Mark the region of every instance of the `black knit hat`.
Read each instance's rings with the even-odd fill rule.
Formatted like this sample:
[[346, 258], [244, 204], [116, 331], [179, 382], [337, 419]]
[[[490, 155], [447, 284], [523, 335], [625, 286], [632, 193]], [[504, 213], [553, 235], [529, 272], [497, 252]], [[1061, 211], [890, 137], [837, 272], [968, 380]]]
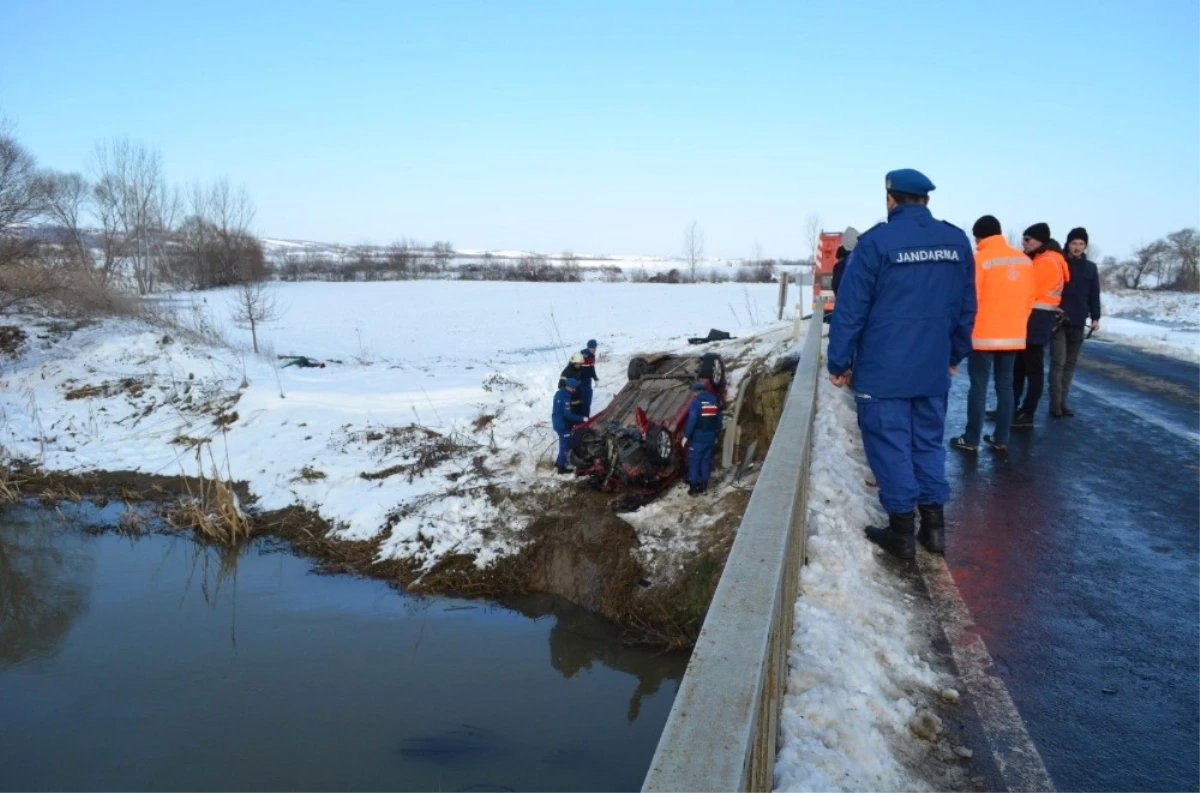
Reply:
[[1068, 245], [1074, 240], [1078, 239], [1084, 241], [1086, 246], [1089, 241], [1088, 233], [1085, 227], [1075, 227], [1067, 234], [1067, 243]]
[[1044, 244], [1051, 238], [1051, 234], [1050, 229], [1047, 223], [1041, 222], [1032, 225], [1025, 230], [1023, 236], [1031, 238]]
[[990, 215], [984, 215], [977, 220], [972, 228], [973, 236], [977, 239], [984, 239], [991, 236], [1000, 235], [1002, 232], [1001, 225], [998, 219]]

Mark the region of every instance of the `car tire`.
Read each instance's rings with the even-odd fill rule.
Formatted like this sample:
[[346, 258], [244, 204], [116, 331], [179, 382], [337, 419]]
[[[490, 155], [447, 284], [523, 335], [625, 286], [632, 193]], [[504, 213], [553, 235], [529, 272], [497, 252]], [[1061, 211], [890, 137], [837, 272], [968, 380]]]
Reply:
[[647, 455], [654, 463], [660, 466], [669, 465], [675, 456], [674, 444], [670, 434], [665, 428], [656, 426], [649, 430], [644, 446]]
[[724, 363], [722, 358], [715, 353], [708, 353], [701, 357], [699, 372], [699, 377], [707, 379], [711, 382], [714, 389], [719, 390], [725, 386], [726, 378], [726, 372]]
[[589, 427], [576, 430], [572, 433], [570, 450], [575, 457], [586, 462], [591, 462], [602, 455], [603, 439], [595, 429]]
[[637, 381], [650, 371], [650, 363], [645, 358], [639, 357], [635, 357], [630, 360], [627, 372], [629, 381]]

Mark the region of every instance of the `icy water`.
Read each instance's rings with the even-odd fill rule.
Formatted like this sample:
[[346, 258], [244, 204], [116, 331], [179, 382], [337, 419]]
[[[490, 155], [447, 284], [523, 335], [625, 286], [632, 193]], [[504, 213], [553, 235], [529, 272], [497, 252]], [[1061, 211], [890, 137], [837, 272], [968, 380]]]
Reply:
[[82, 527], [100, 514], [97, 509], [63, 518], [42, 509], [19, 508], [0, 513], [0, 789], [413, 790], [638, 790], [676, 691], [687, 658], [621, 648], [609, 626], [560, 600], [528, 599], [506, 605], [409, 596], [376, 581], [314, 574], [311, 564], [274, 541], [258, 541], [236, 556], [172, 537], [88, 533]]

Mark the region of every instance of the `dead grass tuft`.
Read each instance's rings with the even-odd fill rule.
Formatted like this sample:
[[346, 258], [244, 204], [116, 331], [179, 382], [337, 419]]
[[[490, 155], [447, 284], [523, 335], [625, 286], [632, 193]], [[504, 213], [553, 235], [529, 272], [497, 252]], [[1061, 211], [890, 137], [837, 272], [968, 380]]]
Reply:
[[24, 330], [18, 326], [12, 325], [0, 325], [0, 355], [3, 355], [15, 358], [19, 355], [21, 349], [28, 337]]
[[166, 512], [166, 520], [174, 528], [193, 531], [199, 538], [232, 547], [249, 539], [251, 535], [251, 524], [240, 509], [238, 499], [231, 486], [222, 479], [210, 446], [208, 447], [211, 478], [204, 477], [205, 463], [203, 453], [205, 447], [201, 446], [196, 448], [199, 483], [195, 491], [188, 485], [188, 496]]
[[106, 381], [97, 385], [85, 385], [67, 391], [64, 398], [68, 400], [74, 400], [95, 397], [109, 397], [123, 392], [132, 398], [140, 397], [146, 390], [147, 384], [135, 378], [127, 377], [117, 381]]
[[20, 500], [21, 496], [19, 483], [16, 476], [6, 468], [0, 467], [0, 504], [7, 504], [14, 503]]
[[297, 476], [293, 481], [300, 480], [311, 482], [326, 479], [327, 475], [322, 471], [316, 469], [307, 465], [302, 468]]

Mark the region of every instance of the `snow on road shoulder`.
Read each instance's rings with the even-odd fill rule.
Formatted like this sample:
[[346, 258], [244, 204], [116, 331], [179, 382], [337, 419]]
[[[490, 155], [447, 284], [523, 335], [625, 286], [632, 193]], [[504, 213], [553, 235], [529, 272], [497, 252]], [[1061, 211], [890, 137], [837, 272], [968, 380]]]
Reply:
[[801, 574], [801, 593], [795, 605], [795, 629], [789, 653], [789, 674], [781, 721], [782, 745], [774, 768], [777, 791], [905, 790], [929, 789], [931, 783], [911, 770], [929, 755], [930, 746], [912, 733], [909, 726], [952, 680], [924, 660], [933, 656], [932, 644], [914, 618], [915, 598], [875, 547], [863, 537], [863, 526], [886, 519], [874, 491], [865, 484], [870, 474], [864, 458], [851, 395], [820, 379], [810, 478], [808, 561]]
[[1101, 329], [1094, 338], [1098, 340], [1108, 340], [1195, 362], [1200, 362], [1200, 293], [1193, 293], [1139, 290], [1110, 290], [1101, 294]]

